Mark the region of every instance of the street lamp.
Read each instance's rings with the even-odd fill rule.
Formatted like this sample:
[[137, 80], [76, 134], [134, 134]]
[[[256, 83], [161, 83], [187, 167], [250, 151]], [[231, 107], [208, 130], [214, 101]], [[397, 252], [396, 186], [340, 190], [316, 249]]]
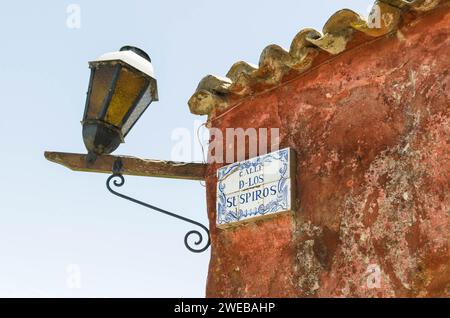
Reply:
[[119, 51], [105, 54], [96, 60], [89, 62], [91, 73], [86, 102], [82, 123], [83, 127], [83, 140], [89, 154], [86, 159], [91, 162], [99, 155], [111, 153], [117, 148], [152, 101], [158, 101], [157, 86], [150, 57], [143, 51], [133, 46], [124, 46]]
[[[146, 203], [116, 191], [113, 187], [121, 187], [126, 183], [123, 174], [198, 180], [205, 180], [206, 165], [198, 163], [183, 163], [142, 159], [130, 157], [109, 155], [119, 146], [152, 101], [158, 101], [157, 85], [154, 75], [150, 57], [145, 52], [138, 48], [130, 46], [123, 46], [120, 51], [105, 54], [96, 60], [89, 62], [91, 73], [82, 123], [83, 141], [88, 151], [87, 155], [56, 152], [46, 152], [45, 155], [48, 160], [58, 163], [77, 171], [100, 172], [112, 173], [106, 181], [107, 189], [115, 195], [156, 211], [195, 225], [203, 229], [207, 236], [206, 244], [201, 232], [197, 230], [191, 230], [184, 236], [184, 244], [188, 250], [198, 253], [207, 250], [211, 243], [209, 229], [202, 224], [186, 217], [168, 211]], [[193, 235], [197, 237], [194, 248], [187, 239]]]

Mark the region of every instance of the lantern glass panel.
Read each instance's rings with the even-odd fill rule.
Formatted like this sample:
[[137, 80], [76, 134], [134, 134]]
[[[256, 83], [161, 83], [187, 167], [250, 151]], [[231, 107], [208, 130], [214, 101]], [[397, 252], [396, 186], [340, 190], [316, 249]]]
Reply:
[[132, 111], [131, 107], [135, 106], [136, 102], [139, 98], [143, 89], [147, 86], [147, 80], [140, 74], [129, 70], [125, 67], [122, 67], [115, 88], [115, 90], [112, 96], [106, 115], [105, 121], [117, 127], [121, 127], [124, 117], [130, 110]]
[[85, 119], [100, 119], [103, 112], [104, 101], [112, 84], [112, 80], [114, 76], [116, 69], [115, 65], [109, 64], [101, 64], [93, 68], [91, 72], [94, 72], [91, 87], [86, 117]]
[[145, 93], [143, 94], [141, 98], [138, 102], [136, 107], [130, 115], [126, 120], [122, 128], [122, 136], [126, 136], [133, 126], [143, 113], [152, 101], [152, 95], [151, 88], [149, 85], [146, 89]]

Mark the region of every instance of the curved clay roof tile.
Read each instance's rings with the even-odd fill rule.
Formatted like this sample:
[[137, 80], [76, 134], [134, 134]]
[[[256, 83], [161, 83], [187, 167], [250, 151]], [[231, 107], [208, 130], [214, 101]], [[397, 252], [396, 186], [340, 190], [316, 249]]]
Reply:
[[269, 45], [262, 51], [258, 66], [241, 61], [234, 64], [228, 72], [226, 78], [210, 75], [201, 80], [196, 91], [188, 102], [191, 112], [200, 115], [209, 115], [218, 110], [225, 110], [230, 104], [230, 100], [236, 102], [241, 99], [279, 84], [288, 75], [295, 74], [299, 75], [310, 68], [319, 53], [326, 52], [331, 55], [335, 55], [345, 51], [355, 32], [361, 32], [370, 37], [379, 37], [391, 33], [397, 29], [403, 15], [410, 10], [418, 13], [434, 9], [440, 4], [447, 4], [450, 0], [380, 0], [375, 2], [370, 16], [366, 20], [356, 13], [348, 9], [341, 10], [332, 15], [325, 24], [321, 33], [313, 29], [303, 29], [295, 36], [288, 51], [277, 45]]

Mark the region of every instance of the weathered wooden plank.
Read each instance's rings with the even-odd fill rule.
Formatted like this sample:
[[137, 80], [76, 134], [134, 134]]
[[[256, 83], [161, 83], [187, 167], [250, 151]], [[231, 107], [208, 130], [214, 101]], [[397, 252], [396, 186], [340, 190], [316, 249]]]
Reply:
[[58, 152], [45, 152], [45, 158], [50, 161], [60, 164], [74, 171], [106, 173], [111, 173], [114, 162], [118, 158], [122, 159], [123, 167], [122, 174], [129, 175], [155, 177], [196, 180], [204, 180], [206, 172], [207, 165], [202, 163], [188, 163], [157, 160], [134, 158], [136, 157], [106, 155], [98, 156], [94, 163], [87, 163], [85, 154], [68, 153]]

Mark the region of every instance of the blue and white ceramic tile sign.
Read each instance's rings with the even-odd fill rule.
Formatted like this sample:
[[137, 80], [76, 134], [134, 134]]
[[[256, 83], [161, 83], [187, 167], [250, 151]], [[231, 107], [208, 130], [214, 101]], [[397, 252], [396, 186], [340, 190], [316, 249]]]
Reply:
[[285, 148], [268, 154], [259, 156], [248, 160], [231, 164], [218, 169], [217, 172], [217, 218], [216, 222], [218, 227], [224, 227], [239, 224], [244, 221], [252, 221], [267, 216], [272, 216], [278, 213], [293, 210], [294, 179], [295, 175], [295, 156], [293, 151], [289, 148]]

